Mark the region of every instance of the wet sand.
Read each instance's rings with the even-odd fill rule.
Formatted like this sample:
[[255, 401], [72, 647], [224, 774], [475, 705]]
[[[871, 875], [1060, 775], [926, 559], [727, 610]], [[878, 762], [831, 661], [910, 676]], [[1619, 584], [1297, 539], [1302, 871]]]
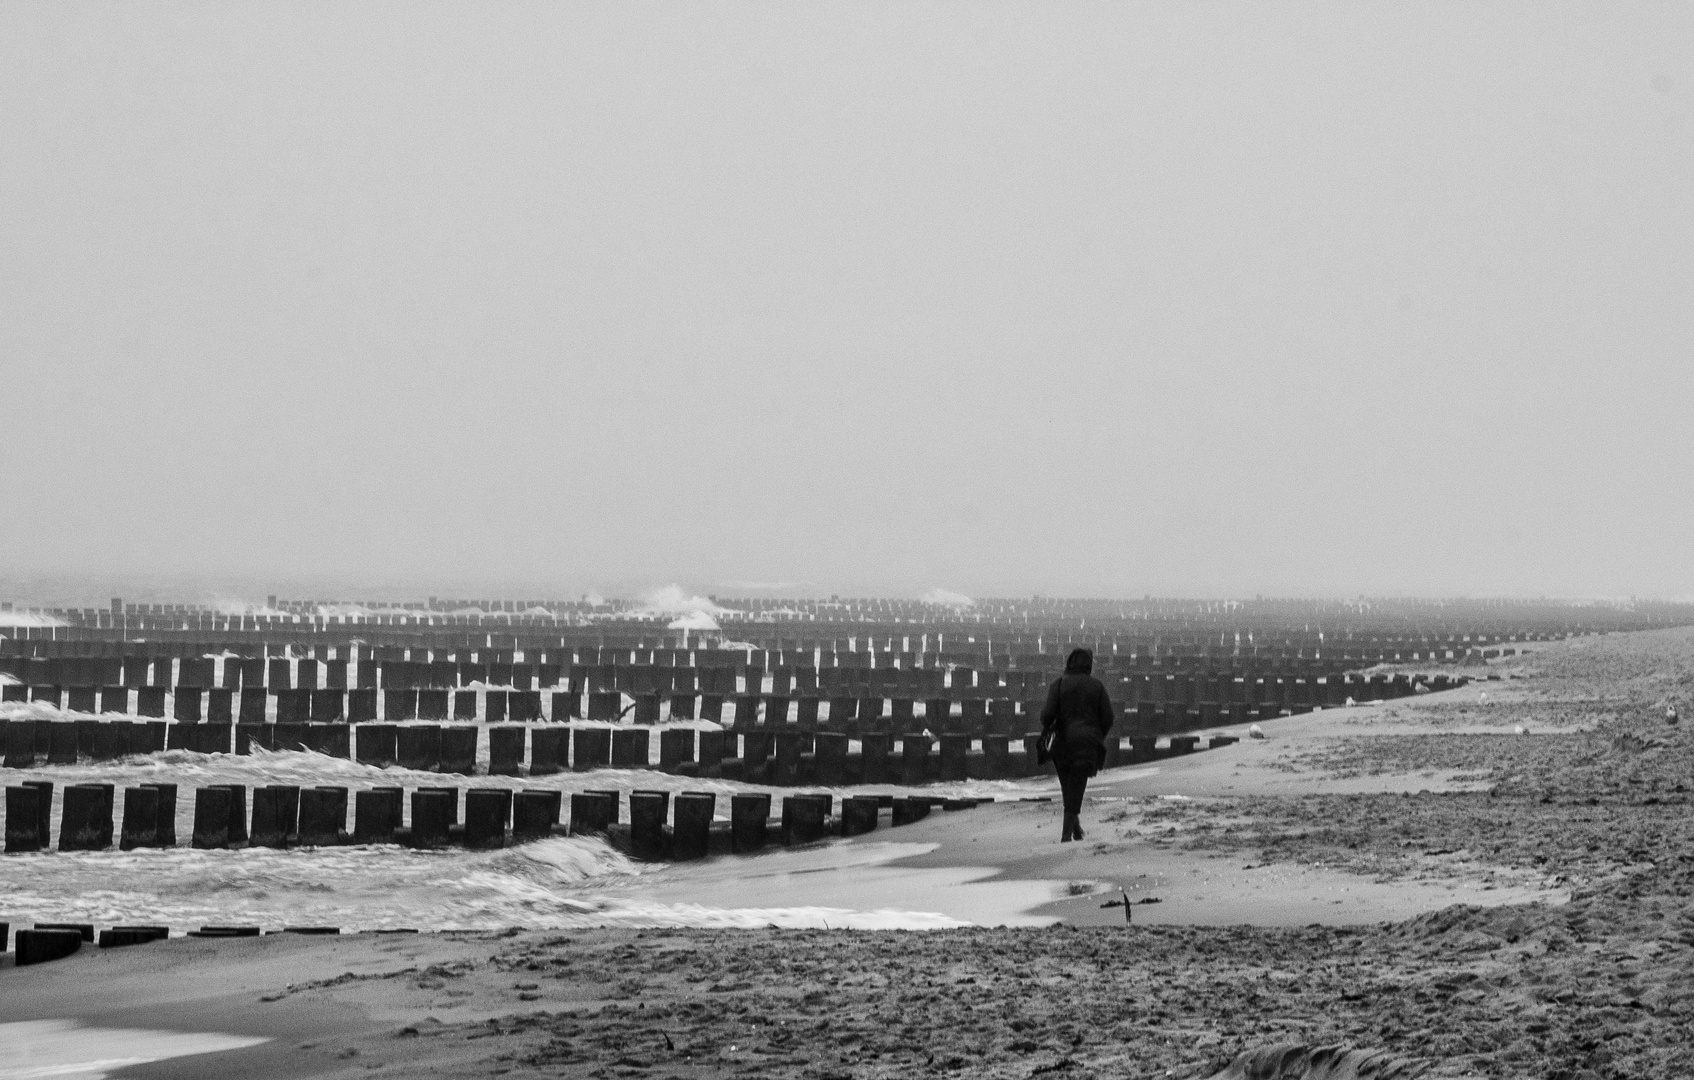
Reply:
[[[1274, 1042], [1348, 1043], [1424, 1059], [1435, 1076], [1669, 1077], [1694, 1071], [1694, 861], [1688, 785], [1694, 782], [1694, 740], [1662, 721], [1663, 702], [1694, 691], [1694, 632], [1666, 631], [1551, 645], [1497, 667], [1529, 676], [1397, 703], [1323, 712], [1266, 726], [1269, 739], [1100, 777], [1082, 844], [1054, 844], [1055, 806], [1028, 804], [960, 811], [823, 849], [748, 861], [749, 874], [674, 881], [704, 905], [780, 896], [786, 908], [856, 888], [914, 911], [950, 906], [949, 890], [988, 889], [966, 928], [923, 931], [626, 929], [167, 942], [0, 973], [0, 1009], [8, 1019], [75, 1019], [91, 1025], [267, 1036], [261, 1045], [122, 1070], [120, 1076], [715, 1076], [840, 1077], [1097, 1075], [1209, 1077], [1238, 1051]], [[997, 929], [987, 921], [1001, 915], [1056, 924]], [[1101, 908], [1119, 890], [1156, 904]]]

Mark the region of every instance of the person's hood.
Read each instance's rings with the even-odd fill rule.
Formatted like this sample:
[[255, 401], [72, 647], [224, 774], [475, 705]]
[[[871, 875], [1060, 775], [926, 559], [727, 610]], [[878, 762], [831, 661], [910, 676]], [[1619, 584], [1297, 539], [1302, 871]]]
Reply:
[[1077, 647], [1070, 652], [1066, 660], [1065, 674], [1091, 674], [1093, 658], [1092, 650], [1082, 647]]

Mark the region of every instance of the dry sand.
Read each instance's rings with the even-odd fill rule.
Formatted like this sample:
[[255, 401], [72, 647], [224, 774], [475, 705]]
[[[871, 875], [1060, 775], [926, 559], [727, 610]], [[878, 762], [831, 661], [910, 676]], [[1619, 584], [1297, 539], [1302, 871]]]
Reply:
[[[1065, 919], [1054, 927], [915, 932], [630, 930], [167, 942], [0, 973], [0, 1020], [75, 1019], [92, 1026], [266, 1035], [264, 1045], [126, 1069], [121, 1076], [701, 1076], [852, 1077], [1211, 1076], [1241, 1050], [1278, 1042], [1355, 1044], [1422, 1060], [1439, 1076], [1638, 1077], [1691, 1074], [1690, 1020], [1694, 1020], [1694, 861], [1687, 789], [1694, 780], [1694, 739], [1662, 721], [1663, 704], [1694, 697], [1694, 632], [1677, 630], [1550, 645], [1493, 667], [1520, 676], [1428, 698], [1316, 714], [1265, 725], [1270, 739], [1101, 777], [1083, 844], [1057, 845], [1052, 805], [980, 808], [852, 842], [926, 844], [886, 866], [919, 875], [974, 866], [973, 880], [1060, 889], [1028, 914]], [[1161, 902], [1107, 910], [1099, 905], [1120, 891]]]

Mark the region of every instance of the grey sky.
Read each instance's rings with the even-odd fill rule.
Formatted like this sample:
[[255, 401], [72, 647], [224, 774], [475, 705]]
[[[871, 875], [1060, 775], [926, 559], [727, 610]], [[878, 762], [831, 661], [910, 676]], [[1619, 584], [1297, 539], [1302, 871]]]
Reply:
[[1107, 4], [13, 3], [0, 6], [0, 393], [5, 394], [0, 561], [9, 571], [530, 587], [541, 593], [789, 582], [798, 591], [1007, 594], [1694, 594], [1694, 433], [1694, 8], [1686, 4]]

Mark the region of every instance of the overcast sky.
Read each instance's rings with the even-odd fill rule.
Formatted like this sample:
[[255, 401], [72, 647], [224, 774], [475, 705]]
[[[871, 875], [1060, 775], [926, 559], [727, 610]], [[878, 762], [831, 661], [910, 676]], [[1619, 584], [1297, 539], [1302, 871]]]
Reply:
[[1694, 5], [1683, 3], [733, 3], [9, 3], [0, 6], [0, 561], [8, 572], [360, 585], [628, 592], [673, 581], [699, 591], [1113, 595], [1694, 594]]

